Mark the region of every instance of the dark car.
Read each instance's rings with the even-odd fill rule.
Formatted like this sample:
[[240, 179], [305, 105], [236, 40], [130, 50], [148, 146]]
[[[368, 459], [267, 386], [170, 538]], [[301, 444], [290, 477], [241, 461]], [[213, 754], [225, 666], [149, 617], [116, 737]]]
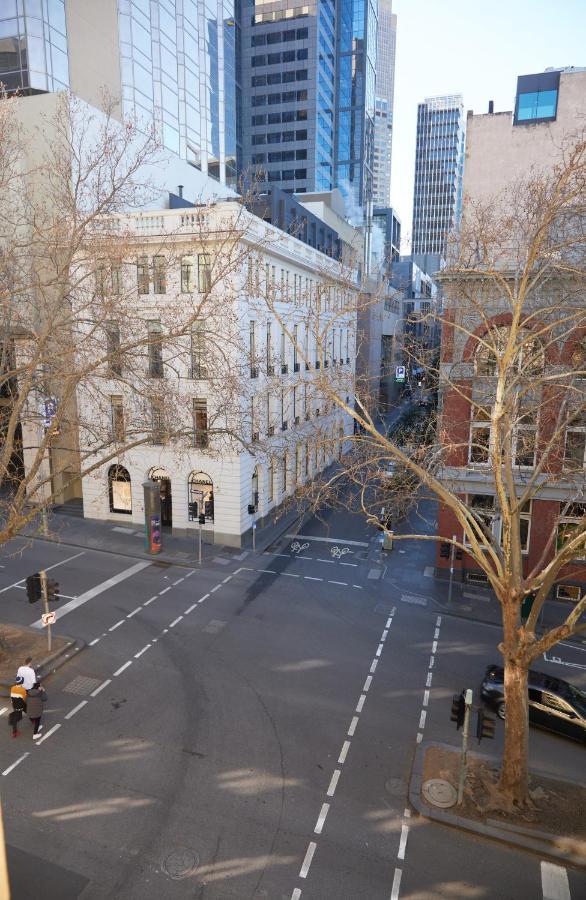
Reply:
[[[560, 679], [530, 669], [528, 678], [529, 720], [531, 724], [569, 737], [586, 744], [586, 693]], [[494, 664], [487, 668], [481, 688], [482, 699], [493, 708], [501, 719], [505, 719], [504, 680], [504, 669]]]

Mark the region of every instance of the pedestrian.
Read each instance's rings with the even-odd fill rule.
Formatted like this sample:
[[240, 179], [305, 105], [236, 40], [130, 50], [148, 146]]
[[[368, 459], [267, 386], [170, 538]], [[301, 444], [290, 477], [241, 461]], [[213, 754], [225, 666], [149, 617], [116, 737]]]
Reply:
[[35, 670], [31, 667], [32, 659], [30, 656], [26, 658], [25, 663], [18, 668], [17, 677], [21, 677], [26, 691], [29, 691], [34, 685], [37, 680]]
[[45, 691], [41, 684], [37, 681], [34, 685], [32, 689], [28, 691], [27, 702], [27, 712], [33, 726], [33, 739], [39, 737], [39, 733], [42, 728], [40, 724], [43, 710], [43, 704], [48, 699]]
[[7, 719], [12, 729], [12, 735], [14, 739], [18, 736], [18, 724], [22, 718], [23, 714], [27, 709], [27, 692], [24, 687], [22, 676], [17, 676], [15, 684], [10, 688], [10, 695], [13, 708]]

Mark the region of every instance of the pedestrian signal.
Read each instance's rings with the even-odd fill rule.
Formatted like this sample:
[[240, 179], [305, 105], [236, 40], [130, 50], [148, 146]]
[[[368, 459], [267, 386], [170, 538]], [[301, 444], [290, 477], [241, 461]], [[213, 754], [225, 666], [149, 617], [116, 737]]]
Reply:
[[35, 603], [40, 599], [42, 594], [40, 573], [36, 573], [26, 578], [26, 590], [29, 603]]
[[495, 732], [495, 720], [486, 714], [485, 710], [481, 707], [478, 711], [476, 734], [479, 743], [481, 742], [482, 738], [493, 739]]
[[451, 721], [455, 722], [458, 730], [463, 726], [465, 715], [465, 703], [464, 694], [462, 693], [458, 695], [453, 695], [451, 714]]

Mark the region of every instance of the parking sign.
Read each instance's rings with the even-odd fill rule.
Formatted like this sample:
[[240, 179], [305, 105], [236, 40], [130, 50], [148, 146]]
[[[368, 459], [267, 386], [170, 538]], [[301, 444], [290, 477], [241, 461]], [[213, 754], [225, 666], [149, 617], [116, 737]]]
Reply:
[[405, 366], [396, 366], [396, 382], [404, 382], [406, 375], [406, 370]]

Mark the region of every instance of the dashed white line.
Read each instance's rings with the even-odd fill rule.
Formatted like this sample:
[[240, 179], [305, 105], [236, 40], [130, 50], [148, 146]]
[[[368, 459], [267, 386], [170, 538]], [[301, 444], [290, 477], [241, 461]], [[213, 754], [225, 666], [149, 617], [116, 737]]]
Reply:
[[132, 613], [127, 614], [126, 618], [129, 619], [131, 618], [139, 612], [141, 611], [142, 607], [143, 606], [139, 606], [131, 612]]
[[165, 628], [161, 633], [161, 635], [168, 633], [168, 628]]
[[268, 555], [280, 557], [289, 558], [291, 554], [279, 553], [272, 553], [268, 551], [264, 551], [263, 555]]
[[290, 577], [298, 578], [301, 577], [299, 574], [284, 572], [280, 574]]
[[385, 627], [387, 629], [389, 629], [391, 627], [392, 623], [392, 617], [389, 617], [387, 620]]
[[146, 607], [157, 599], [158, 595], [156, 595], [152, 597], [147, 601], [143, 604]]
[[381, 654], [384, 646], [381, 642], [378, 647], [375, 655], [379, 658]]
[[383, 632], [381, 639], [381, 640], [383, 643], [386, 639], [388, 635], [388, 629], [385, 629]]
[[173, 582], [173, 586], [176, 586], [181, 583], [184, 579], [184, 577], [181, 577]]
[[353, 584], [352, 587], [355, 588], [359, 589], [363, 589], [361, 585]]
[[190, 570], [192, 571], [188, 571], [184, 577], [185, 578], [191, 577], [194, 573], [195, 570]]
[[425, 689], [424, 693], [423, 704], [424, 708], [428, 706], [429, 702], [430, 691]]
[[427, 711], [423, 710], [421, 712], [419, 725], [419, 729], [423, 729], [425, 727], [426, 717], [426, 712]]
[[315, 842], [310, 842], [307, 849], [306, 853], [299, 875], [300, 878], [306, 878], [317, 846]]
[[171, 591], [171, 586], [167, 586], [167, 587], [160, 591], [159, 592], [159, 596], [161, 596], [168, 592], [170, 589]]
[[440, 630], [438, 626], [435, 630], [434, 635], [434, 639], [436, 639], [440, 636], [439, 635]]
[[571, 896], [569, 886], [567, 873], [564, 867], [545, 861], [541, 861], [541, 876], [543, 900], [570, 900]]
[[26, 752], [13, 763], [6, 769], [2, 773], [3, 776], [7, 776], [17, 766], [29, 755], [30, 751]]
[[64, 718], [67, 720], [71, 718], [89, 702], [86, 700], [82, 700], [79, 704], [72, 709], [68, 714], [66, 714]]
[[45, 741], [49, 737], [53, 734], [61, 727], [61, 723], [57, 723], [59, 724], [54, 725], [51, 729], [44, 734], [42, 738], [39, 739], [36, 745], [37, 747]]
[[366, 697], [363, 693], [359, 699], [358, 703], [356, 707], [356, 712], [360, 713], [362, 710]]
[[233, 577], [232, 575], [228, 575], [222, 582], [224, 584], [228, 583], [232, 578]]
[[423, 738], [423, 734], [420, 732], [418, 732], [416, 740], [417, 743], [421, 743]]
[[130, 661], [125, 662], [122, 666], [113, 673], [113, 676], [116, 677], [122, 673], [125, 670], [132, 664], [132, 660], [128, 660]]
[[432, 646], [432, 653], [435, 654], [437, 650], [437, 640], [434, 640]]
[[210, 594], [209, 593], [206, 593], [196, 602], [200, 603], [204, 601], [209, 598]]
[[174, 627], [183, 619], [183, 615], [179, 615], [174, 621], [170, 623], [169, 628], [173, 628]]
[[354, 567], [358, 567], [358, 564], [342, 562], [341, 561], [340, 565], [345, 566]]
[[428, 688], [431, 686], [433, 676], [431, 672], [428, 672], [427, 676], [426, 685]]
[[108, 629], [109, 633], [113, 631], [122, 625], [126, 621], [123, 619], [121, 620], [120, 620]]
[[93, 646], [99, 642], [100, 638], [99, 637], [89, 642], [89, 646]]
[[440, 614], [437, 618], [436, 622], [436, 626], [440, 626], [441, 624], [442, 618]]
[[433, 654], [430, 658], [429, 669], [433, 668], [435, 660], [435, 656]]
[[299, 900], [300, 897], [301, 899], [302, 894], [301, 890], [299, 888], [295, 888], [292, 894], [291, 899], [292, 900]]
[[219, 584], [217, 585], [211, 589], [209, 593], [211, 594], [217, 591], [221, 586], [221, 584]]
[[111, 683], [111, 679], [108, 679], [105, 681], [89, 695], [94, 698], [96, 696]]
[[398, 853], [398, 859], [404, 860], [405, 856], [405, 852], [409, 830], [409, 826], [402, 824], [401, 835]]
[[260, 573], [276, 574], [278, 573], [274, 570], [264, 569], [259, 569], [257, 571], [262, 572]]
[[310, 560], [314, 559], [312, 557], [304, 556], [298, 555], [300, 556], [294, 557], [298, 559]]
[[378, 663], [378, 659], [374, 659], [371, 665], [370, 669], [370, 673], [373, 674], [376, 670]]
[[327, 791], [327, 796], [331, 797], [334, 795], [341, 772], [342, 770], [336, 769], [333, 774]]
[[151, 646], [151, 644], [149, 643], [133, 656], [136, 660], [138, 658], [146, 652]]
[[305, 580], [322, 581], [325, 579], [317, 577], [309, 576], [303, 576]]
[[333, 564], [335, 564], [333, 560], [322, 559], [320, 558], [316, 558], [316, 561], [318, 561], [322, 563]]
[[390, 900], [399, 900], [399, 894], [402, 872], [402, 870], [398, 868], [395, 868], [393, 881], [392, 888], [391, 896]]
[[347, 740], [343, 744], [338, 761], [339, 764], [344, 764], [351, 742]]
[[372, 681], [372, 677], [370, 674], [366, 679], [363, 688], [363, 692], [367, 692], [369, 689], [371, 685]]
[[330, 806], [328, 803], [323, 803], [323, 804], [314, 829], [314, 833], [321, 834]]
[[190, 613], [196, 608], [197, 604], [197, 602], [193, 604], [184, 611], [184, 615], [186, 615]]
[[348, 730], [348, 734], [349, 736], [353, 736], [355, 732], [358, 721], [359, 721], [358, 716], [354, 716], [352, 719], [350, 726]]
[[343, 586], [348, 586], [346, 582], [344, 582], [331, 580], [327, 583]]

